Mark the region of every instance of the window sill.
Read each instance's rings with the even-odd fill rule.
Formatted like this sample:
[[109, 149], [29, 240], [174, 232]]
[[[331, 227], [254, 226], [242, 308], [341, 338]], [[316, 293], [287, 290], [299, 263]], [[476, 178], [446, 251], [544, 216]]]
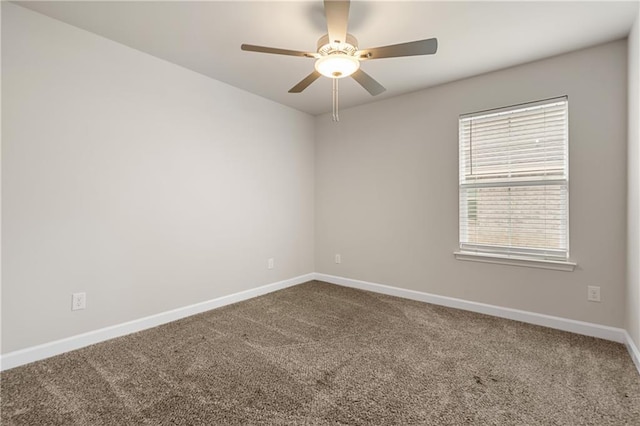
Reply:
[[578, 264], [566, 261], [558, 261], [535, 259], [530, 259], [518, 257], [511, 257], [498, 255], [477, 253], [473, 252], [458, 251], [453, 253], [457, 260], [471, 261], [509, 265], [516, 266], [538, 268], [572, 272]]

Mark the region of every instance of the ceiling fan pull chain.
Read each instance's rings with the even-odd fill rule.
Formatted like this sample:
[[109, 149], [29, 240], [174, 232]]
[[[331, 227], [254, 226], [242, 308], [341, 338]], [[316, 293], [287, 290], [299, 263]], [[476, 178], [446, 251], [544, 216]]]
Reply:
[[332, 79], [333, 88], [332, 93], [332, 99], [333, 111], [332, 120], [335, 122], [339, 122], [338, 107], [338, 79], [334, 78], [335, 79]]

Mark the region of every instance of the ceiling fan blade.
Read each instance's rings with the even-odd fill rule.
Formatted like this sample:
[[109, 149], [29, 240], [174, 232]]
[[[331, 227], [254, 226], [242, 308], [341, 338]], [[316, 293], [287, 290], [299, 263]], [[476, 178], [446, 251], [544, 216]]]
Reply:
[[397, 57], [435, 54], [437, 50], [438, 44], [436, 37], [430, 39], [422, 40], [380, 47], [365, 49], [359, 51], [355, 54], [362, 59], [375, 59]]
[[330, 0], [324, 0], [324, 6], [330, 44], [331, 43], [341, 44], [346, 42], [350, 2], [348, 0], [344, 1]]
[[352, 75], [353, 79], [354, 79], [373, 96], [383, 93], [386, 89], [379, 83], [369, 75], [360, 69], [359, 69], [354, 73]]
[[245, 51], [249, 51], [265, 53], [305, 57], [314, 58], [320, 56], [316, 53], [305, 52], [285, 49], [275, 48], [260, 46], [246, 44], [242, 44], [241, 49]]
[[299, 93], [306, 89], [308, 86], [321, 76], [321, 74], [315, 70], [287, 92], [292, 93]]

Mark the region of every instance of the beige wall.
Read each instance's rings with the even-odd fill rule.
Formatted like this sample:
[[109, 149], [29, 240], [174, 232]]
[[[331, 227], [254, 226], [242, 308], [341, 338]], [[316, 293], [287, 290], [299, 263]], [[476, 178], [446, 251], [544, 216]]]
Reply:
[[628, 59], [629, 63], [628, 74], [629, 100], [628, 155], [628, 233], [627, 282], [626, 308], [627, 314], [626, 327], [637, 348], [640, 348], [640, 69], [639, 65], [640, 49], [640, 11], [629, 36], [628, 47]]
[[[627, 52], [626, 40], [615, 42], [342, 111], [339, 125], [332, 123], [328, 115], [316, 117], [316, 271], [324, 273], [474, 301], [618, 327], [624, 326], [626, 247]], [[553, 97], [569, 95], [570, 133], [570, 207], [571, 259], [579, 264], [574, 273], [454, 260], [453, 252], [458, 248], [458, 114]], [[587, 285], [601, 285], [602, 303], [586, 302]], [[333, 263], [336, 252], [342, 255], [342, 264]]]
[[[12, 351], [313, 272], [314, 148], [312, 117], [11, 4], [2, 1], [2, 198], [2, 353]], [[71, 312], [71, 292], [87, 292], [87, 310]], [[268, 257], [275, 257], [275, 270], [266, 270]]]
[[[639, 217], [638, 78], [638, 22], [629, 43], [629, 84], [636, 88], [629, 98], [629, 135], [627, 147], [627, 47], [624, 40], [343, 111], [338, 126], [327, 115], [315, 118], [315, 154], [314, 118], [3, 1], [2, 8], [2, 229], [2, 354], [8, 352], [236, 292], [314, 271], [314, 225], [316, 271], [416, 290], [619, 327], [625, 326], [640, 344]], [[462, 113], [567, 94], [570, 102], [571, 258], [579, 264], [574, 273], [457, 261], [451, 255], [457, 248], [457, 116]], [[87, 291], [88, 309], [70, 312], [70, 293]], [[586, 302], [586, 285], [602, 286], [602, 304]], [[276, 258], [276, 269], [267, 271], [266, 258]], [[625, 183], [627, 149], [629, 154], [628, 196]], [[333, 263], [335, 253], [342, 254], [342, 265]], [[626, 239], [627, 210], [630, 233]]]

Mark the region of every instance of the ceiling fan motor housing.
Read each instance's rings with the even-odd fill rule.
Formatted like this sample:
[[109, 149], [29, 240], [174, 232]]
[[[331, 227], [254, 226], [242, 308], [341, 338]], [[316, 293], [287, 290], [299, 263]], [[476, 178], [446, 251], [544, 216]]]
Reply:
[[323, 56], [329, 55], [337, 53], [343, 53], [352, 56], [354, 56], [358, 49], [358, 42], [356, 38], [351, 34], [347, 34], [345, 43], [336, 44], [331, 42], [328, 34], [326, 34], [320, 38], [317, 43], [317, 52]]

